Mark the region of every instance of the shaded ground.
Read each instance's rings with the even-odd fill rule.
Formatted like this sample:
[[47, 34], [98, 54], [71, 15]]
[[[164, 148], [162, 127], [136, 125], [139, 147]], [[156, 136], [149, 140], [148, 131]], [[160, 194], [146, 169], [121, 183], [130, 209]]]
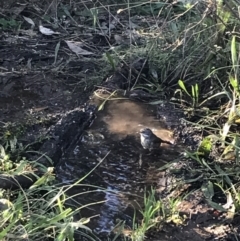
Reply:
[[[68, 55], [63, 54], [62, 58], [65, 59], [63, 70], [54, 71], [54, 44], [36, 39], [27, 40], [16, 37], [14, 42], [9, 42], [7, 34], [1, 34], [1, 60], [2, 64], [1, 71], [1, 110], [3, 121], [8, 121], [15, 117], [19, 120], [26, 119], [30, 119], [32, 115], [38, 116], [39, 121], [47, 119], [49, 113], [54, 114], [60, 114], [79, 106], [87, 100], [87, 92], [83, 89], [88, 90], [85, 84], [86, 74], [79, 75], [87, 69], [92, 72], [100, 67], [89, 59], [83, 60], [76, 58], [71, 60]], [[27, 48], [33, 43], [34, 48]], [[30, 69], [27, 63], [30, 63]]]
[[[80, 138], [76, 138], [76, 143], [68, 149], [69, 155], [61, 157], [56, 166], [56, 173], [61, 183], [67, 183], [80, 178], [88, 172], [101, 160], [108, 155], [100, 167], [93, 174], [88, 181], [107, 189], [108, 191], [95, 196], [93, 195], [82, 198], [88, 201], [109, 200], [104, 205], [100, 205], [90, 212], [94, 213], [100, 208], [101, 218], [92, 220], [92, 227], [96, 233], [108, 233], [116, 224], [113, 219], [120, 218], [128, 221], [130, 227], [133, 211], [129, 206], [136, 206], [136, 201], [141, 202], [144, 188], [155, 185], [158, 198], [177, 198], [186, 193], [191, 193], [187, 198], [178, 205], [178, 210], [185, 221], [178, 226], [172, 217], [168, 224], [161, 225], [160, 230], [149, 233], [149, 239], [170, 241], [181, 240], [232, 240], [239, 235], [239, 220], [237, 216], [230, 224], [225, 214], [215, 210], [208, 204], [199, 188], [204, 181], [194, 171], [195, 163], [181, 162], [176, 163], [175, 168], [181, 171], [179, 176], [166, 171], [157, 170], [165, 163], [177, 159], [180, 155], [181, 147], [163, 148], [163, 152], [141, 156], [141, 147], [139, 141], [139, 127], [146, 126], [153, 128], [159, 136], [165, 139], [173, 138], [167, 127], [180, 125], [179, 115], [174, 116], [171, 107], [160, 110], [145, 104], [126, 100], [110, 100], [104, 107], [104, 111], [97, 113], [97, 117], [90, 129], [86, 130]], [[0, 106], [1, 121], [2, 125], [9, 125], [10, 135], [18, 135], [21, 142], [28, 143], [44, 137], [49, 127], [53, 127], [62, 116], [80, 107], [84, 107], [90, 96], [92, 105], [97, 103], [92, 92], [94, 88], [94, 84], [99, 85], [107, 77], [108, 83], [104, 87], [126, 89], [126, 84], [135, 85], [126, 77], [126, 66], [122, 67], [113, 73], [109, 71], [110, 67], [103, 69], [106, 64], [101, 58], [108, 43], [98, 34], [91, 33], [90, 38], [86, 32], [83, 39], [89, 43], [83, 45], [85, 49], [94, 53], [94, 57], [88, 56], [77, 56], [70, 51], [64, 40], [70, 39], [71, 34], [65, 36], [44, 36], [35, 29], [32, 35], [24, 31], [17, 32], [2, 31], [0, 39], [0, 85], [1, 89]], [[184, 169], [193, 174], [189, 178], [199, 178], [199, 185], [175, 185], [184, 174]], [[144, 96], [138, 94], [131, 95], [143, 100]], [[61, 45], [56, 55], [56, 47], [61, 40]], [[159, 114], [167, 122], [159, 122]], [[115, 40], [110, 38], [110, 42], [117, 44]], [[79, 163], [83, 164], [78, 170]], [[98, 100], [98, 105], [103, 102]], [[173, 122], [169, 125], [169, 119]], [[77, 193], [78, 189], [72, 191]], [[124, 74], [119, 76], [119, 72]], [[86, 214], [90, 214], [87, 209]], [[22, 28], [26, 27], [23, 23]]]

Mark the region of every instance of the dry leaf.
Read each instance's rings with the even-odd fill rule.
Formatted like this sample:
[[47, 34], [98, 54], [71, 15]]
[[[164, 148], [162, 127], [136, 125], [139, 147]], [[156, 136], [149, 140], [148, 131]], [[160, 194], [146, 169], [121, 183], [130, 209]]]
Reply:
[[117, 25], [120, 21], [120, 19], [116, 17], [110, 22], [109, 26], [109, 30], [114, 29], [115, 29]]
[[109, 30], [115, 29], [116, 28], [115, 24], [110, 23], [109, 26]]
[[129, 25], [130, 29], [135, 29], [139, 28], [139, 26], [131, 21], [129, 21]]
[[107, 23], [106, 22], [102, 22], [101, 26], [101, 30], [104, 35], [107, 35], [109, 31], [108, 26], [107, 28]]
[[65, 41], [70, 49], [71, 50], [76, 54], [79, 55], [92, 55], [93, 53], [83, 49], [78, 45], [80, 45], [79, 42], [69, 41]]
[[58, 32], [56, 32], [48, 28], [46, 28], [41, 25], [39, 25], [39, 31], [44, 35], [50, 36], [56, 34], [61, 34]]
[[35, 24], [32, 19], [24, 16], [23, 17], [25, 20], [26, 21], [32, 26], [33, 29], [35, 25]]
[[22, 33], [25, 35], [27, 35], [31, 37], [37, 36], [37, 34], [34, 30], [33, 32], [32, 26], [31, 29], [26, 30], [22, 29], [18, 31]]
[[127, 9], [118, 9], [117, 12], [117, 14], [119, 14], [123, 11]]
[[117, 34], [116, 35], [115, 33], [114, 38], [117, 44], [119, 44], [123, 43], [123, 39], [122, 36], [121, 36]]

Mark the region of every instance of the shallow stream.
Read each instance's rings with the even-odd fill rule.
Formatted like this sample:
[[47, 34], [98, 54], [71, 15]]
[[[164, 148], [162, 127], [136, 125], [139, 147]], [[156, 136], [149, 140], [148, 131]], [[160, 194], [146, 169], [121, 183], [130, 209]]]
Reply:
[[144, 151], [140, 143], [140, 139], [139, 130], [144, 127], [151, 128], [156, 135], [165, 140], [173, 141], [173, 135], [171, 131], [166, 129], [165, 123], [160, 122], [156, 117], [156, 108], [147, 104], [125, 100], [111, 100], [106, 103], [103, 110], [98, 112], [96, 118], [89, 129], [85, 131], [74, 148], [68, 153], [64, 157], [56, 168], [57, 178], [62, 183], [72, 183], [82, 178], [94, 168], [98, 165], [96, 169], [71, 190], [71, 195], [77, 195], [74, 199], [75, 207], [92, 203], [96, 203], [86, 208], [81, 210], [81, 216], [89, 217], [98, 214], [91, 219], [90, 226], [97, 234], [109, 234], [117, 224], [117, 220], [125, 220], [126, 224], [131, 226], [131, 221], [134, 213], [134, 209], [140, 210], [143, 202], [144, 191], [152, 186], [156, 187], [159, 196], [164, 189], [167, 183], [164, 171], [159, 171], [158, 168], [176, 159], [179, 154], [175, 146], [164, 145], [158, 150], [150, 151]]

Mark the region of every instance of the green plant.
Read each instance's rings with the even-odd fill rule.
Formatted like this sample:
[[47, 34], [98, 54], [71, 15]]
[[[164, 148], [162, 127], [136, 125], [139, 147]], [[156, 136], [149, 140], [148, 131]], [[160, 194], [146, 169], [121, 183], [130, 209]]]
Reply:
[[191, 94], [188, 92], [183, 81], [181, 79], [180, 81], [179, 79], [178, 84], [185, 93], [191, 98], [192, 102], [192, 107], [194, 108], [198, 107], [199, 101], [199, 87], [197, 83], [196, 84], [191, 86]]
[[142, 211], [141, 212], [143, 217], [142, 221], [139, 225], [135, 223], [135, 225], [133, 228], [132, 236], [131, 237], [133, 241], [140, 241], [144, 240], [146, 232], [152, 228], [157, 226], [158, 223], [162, 220], [161, 217], [161, 213], [163, 206], [163, 202], [162, 204], [161, 200], [156, 200], [155, 194], [155, 190], [151, 189], [150, 193], [145, 192], [144, 197], [144, 206]]
[[106, 52], [106, 55], [107, 59], [109, 62], [111, 66], [113, 71], [117, 70], [116, 69], [116, 65], [114, 60], [109, 52]]
[[133, 233], [132, 231], [131, 239], [134, 241], [140, 241], [144, 240], [147, 232], [154, 229], [159, 229], [161, 225], [162, 225], [166, 222], [172, 222], [178, 225], [179, 225], [183, 224], [184, 218], [180, 217], [178, 209], [178, 205], [180, 202], [181, 198], [168, 198], [165, 200], [160, 200], [162, 199], [157, 200], [156, 197], [155, 190], [152, 188], [150, 192], [145, 192], [144, 199], [144, 205], [142, 210], [141, 213], [143, 217], [141, 223], [136, 225], [135, 221], [136, 223], [135, 216], [134, 218], [135, 224], [133, 228]]
[[17, 191], [8, 193], [9, 192], [4, 193], [5, 198], [11, 202], [9, 204], [2, 213], [2, 221], [0, 227], [0, 240], [15, 238], [27, 238], [31, 240], [44, 240], [48, 238], [53, 238], [54, 240], [65, 241], [74, 241], [74, 233], [77, 232], [82, 236], [94, 241], [95, 239], [87, 234], [92, 232], [86, 225], [91, 219], [82, 217], [76, 220], [75, 216], [83, 208], [91, 205], [95, 205], [95, 203], [90, 204], [84, 206], [80, 205], [76, 208], [72, 209], [66, 204], [68, 200], [74, 198], [73, 196], [69, 196], [65, 193], [77, 183], [70, 186], [57, 187], [55, 183], [55, 177], [53, 172], [53, 168], [48, 168], [43, 176], [36, 181], [29, 189], [25, 190], [21, 189]]
[[19, 22], [14, 19], [10, 19], [8, 20], [4, 18], [0, 18], [0, 27], [4, 30], [14, 29], [18, 29], [20, 26], [20, 22]]
[[[33, 143], [23, 146], [22, 143], [18, 142], [17, 138], [15, 136], [7, 141], [6, 141], [4, 146], [0, 145], [0, 173], [14, 176], [15, 175], [19, 175], [29, 173], [34, 173], [33, 170], [36, 169], [42, 169], [42, 165], [36, 161], [27, 160], [27, 158], [23, 156], [26, 154], [27, 150]], [[51, 161], [48, 157], [49, 163], [51, 163]]]
[[90, 220], [86, 219], [80, 219], [77, 221], [73, 221], [73, 217], [75, 213], [71, 208], [65, 208], [66, 195], [61, 188], [57, 188], [53, 183], [51, 177], [48, 181], [41, 185], [34, 184], [29, 190], [23, 191], [25, 190], [14, 192], [17, 198], [11, 202], [11, 206], [5, 210], [2, 217], [3, 221], [0, 226], [0, 237], [2, 241], [5, 238], [12, 238], [16, 237], [27, 238], [31, 240], [43, 240], [44, 238], [52, 237], [59, 241], [68, 240], [74, 240], [73, 237], [74, 231], [79, 228], [90, 230], [84, 225]]

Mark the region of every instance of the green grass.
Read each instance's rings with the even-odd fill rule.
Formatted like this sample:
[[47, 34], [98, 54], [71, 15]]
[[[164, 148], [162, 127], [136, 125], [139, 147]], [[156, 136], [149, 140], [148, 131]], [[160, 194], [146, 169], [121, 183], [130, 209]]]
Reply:
[[145, 191], [144, 196], [144, 200], [143, 207], [139, 210], [142, 215], [142, 221], [136, 220], [136, 216], [134, 216], [133, 228], [130, 236], [132, 241], [142, 241], [146, 239], [148, 234], [152, 232], [153, 230], [157, 231], [161, 230], [162, 226], [166, 223], [173, 223], [177, 225], [183, 224], [184, 218], [179, 215], [178, 206], [182, 198], [168, 198], [162, 199], [157, 197], [156, 191], [152, 188], [149, 192]]
[[[66, 186], [58, 187], [58, 186], [55, 180], [54, 169], [53, 167], [46, 167], [35, 161], [30, 161], [23, 157], [25, 153], [22, 145], [15, 138], [7, 142], [6, 149], [2, 146], [0, 146], [1, 154], [1, 175], [5, 175], [6, 178], [13, 177], [17, 175], [27, 175], [32, 174], [36, 177], [36, 181], [27, 189], [23, 189], [19, 183], [19, 190], [15, 191], [7, 190], [1, 190], [0, 195], [1, 210], [0, 239], [3, 240], [22, 239], [37, 240], [46, 240], [50, 238], [61, 241], [62, 240], [74, 240], [73, 236], [76, 230], [82, 234], [82, 236], [88, 236], [86, 231], [91, 233], [91, 230], [85, 225], [90, 221], [89, 217], [76, 220], [75, 216], [80, 210], [82, 206], [73, 209], [67, 206], [66, 203], [70, 198], [66, 193], [72, 186]], [[37, 173], [41, 173], [41, 176], [37, 176]], [[18, 151], [19, 146], [21, 152]], [[46, 156], [50, 162], [52, 161]], [[19, 155], [12, 155], [17, 153]], [[81, 178], [78, 183], [82, 181]], [[78, 184], [76, 182], [73, 186]]]
[[[72, 219], [77, 210], [73, 210], [70, 208], [66, 207], [65, 203], [68, 198], [62, 188], [57, 188], [52, 182], [53, 176], [50, 172], [45, 174], [48, 175], [48, 180], [43, 183], [45, 184], [39, 185], [35, 184], [27, 190], [21, 190], [16, 192], [12, 192], [8, 199], [12, 200], [9, 207], [2, 212], [2, 220], [0, 228], [0, 236], [1, 240], [21, 237], [22, 239], [27, 238], [31, 240], [46, 240], [49, 238], [53, 238], [57, 240], [73, 240], [74, 231], [79, 229], [91, 231], [84, 225], [90, 220], [84, 218], [77, 220]], [[7, 196], [6, 192], [5, 196]]]
[[19, 28], [20, 28], [21, 24], [21, 22], [14, 20], [16, 19], [10, 18], [11, 19], [5, 18], [0, 18], [0, 28], [3, 30], [10, 30], [15, 29], [15, 30]]

